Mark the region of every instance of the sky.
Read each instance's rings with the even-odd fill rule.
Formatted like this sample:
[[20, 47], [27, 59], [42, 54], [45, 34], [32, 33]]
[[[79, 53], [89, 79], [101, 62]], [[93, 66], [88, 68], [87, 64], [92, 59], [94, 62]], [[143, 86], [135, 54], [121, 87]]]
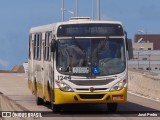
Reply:
[[[29, 31], [31, 27], [43, 25], [53, 23], [61, 21], [61, 0], [0, 0], [1, 4], [0, 5], [0, 69], [8, 70], [12, 69], [15, 65], [24, 63], [24, 62], [28, 61], [28, 41]], [[121, 21], [124, 27], [128, 34], [129, 38], [133, 39], [135, 34], [140, 30], [142, 30], [148, 34], [160, 34], [160, 0], [101, 0], [101, 20], [112, 20]], [[96, 0], [78, 0], [79, 10], [79, 16], [87, 16], [92, 17], [92, 1], [94, 4], [94, 19], [96, 19]], [[75, 11], [76, 7], [76, 0], [65, 0], [65, 21], [69, 20], [73, 15], [66, 10]]]

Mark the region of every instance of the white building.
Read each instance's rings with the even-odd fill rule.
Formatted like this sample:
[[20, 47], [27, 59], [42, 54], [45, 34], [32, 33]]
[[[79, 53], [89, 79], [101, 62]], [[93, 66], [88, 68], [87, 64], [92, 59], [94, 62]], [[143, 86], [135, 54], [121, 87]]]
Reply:
[[133, 49], [136, 50], [153, 50], [153, 43], [147, 42], [146, 43], [144, 42], [140, 43], [134, 43], [133, 45]]

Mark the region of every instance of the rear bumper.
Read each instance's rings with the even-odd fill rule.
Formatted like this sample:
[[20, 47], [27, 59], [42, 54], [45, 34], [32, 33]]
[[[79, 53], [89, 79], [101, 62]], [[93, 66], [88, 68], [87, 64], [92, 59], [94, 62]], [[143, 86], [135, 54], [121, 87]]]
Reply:
[[54, 103], [55, 104], [64, 104], [85, 103], [114, 103], [112, 102], [121, 103], [126, 102], [127, 98], [127, 87], [123, 88], [123, 89], [119, 91], [105, 92], [86, 92], [88, 93], [84, 92], [80, 93], [81, 92], [64, 92], [59, 89], [54, 89], [55, 96]]

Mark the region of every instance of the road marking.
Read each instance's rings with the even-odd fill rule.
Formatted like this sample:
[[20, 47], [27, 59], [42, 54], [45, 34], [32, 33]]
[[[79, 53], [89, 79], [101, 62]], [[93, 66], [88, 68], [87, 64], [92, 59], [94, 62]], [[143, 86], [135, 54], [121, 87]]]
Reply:
[[21, 74], [16, 74], [16, 76], [20, 77], [24, 76]]
[[[130, 91], [128, 91], [128, 93], [136, 96], [150, 100], [157, 102], [160, 102], [160, 101], [159, 97], [157, 100], [154, 98], [145, 97], [145, 96], [135, 93], [134, 93]], [[159, 99], [159, 100], [158, 101], [158, 99]]]

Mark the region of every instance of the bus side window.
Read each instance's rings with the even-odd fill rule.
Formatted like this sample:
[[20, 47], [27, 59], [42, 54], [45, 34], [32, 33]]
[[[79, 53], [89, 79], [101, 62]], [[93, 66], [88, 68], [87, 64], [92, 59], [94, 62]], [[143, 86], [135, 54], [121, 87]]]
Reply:
[[28, 48], [29, 46], [28, 52], [28, 56], [30, 60], [31, 58], [31, 45], [32, 41], [31, 43], [32, 38], [32, 34], [30, 34], [29, 37], [29, 45]]
[[34, 59], [36, 59], [36, 43], [37, 45], [36, 38], [37, 38], [35, 33], [34, 38]]
[[42, 35], [40, 34], [38, 34], [37, 37], [37, 59], [40, 60], [41, 60], [41, 46], [42, 38], [41, 40]]
[[45, 36], [45, 40], [44, 47], [44, 60], [46, 60], [46, 56], [47, 48], [47, 39], [48, 37], [46, 32]]
[[49, 51], [50, 53], [49, 48], [49, 43], [50, 37], [50, 33], [48, 33], [47, 46], [47, 59], [49, 62]]
[[49, 62], [51, 59], [51, 45], [50, 44], [52, 40], [52, 32], [49, 32], [49, 36], [48, 47], [48, 56]]
[[37, 34], [37, 47], [36, 45], [37, 51], [36, 50], [37, 54], [36, 60], [37, 59], [38, 61], [39, 57], [39, 42], [40, 44], [39, 39], [39, 34]]
[[41, 55], [42, 43], [42, 33], [40, 33], [40, 36], [39, 40], [40, 38], [40, 42], [39, 45], [40, 43], [39, 48], [39, 60], [41, 60]]
[[40, 39], [41, 35], [39, 34], [35, 34], [34, 37], [34, 59], [37, 60], [41, 60], [41, 37]]
[[45, 35], [45, 42], [44, 55], [44, 59], [47, 61], [51, 60], [50, 59], [50, 44], [49, 44], [51, 40], [51, 32], [47, 32]]

